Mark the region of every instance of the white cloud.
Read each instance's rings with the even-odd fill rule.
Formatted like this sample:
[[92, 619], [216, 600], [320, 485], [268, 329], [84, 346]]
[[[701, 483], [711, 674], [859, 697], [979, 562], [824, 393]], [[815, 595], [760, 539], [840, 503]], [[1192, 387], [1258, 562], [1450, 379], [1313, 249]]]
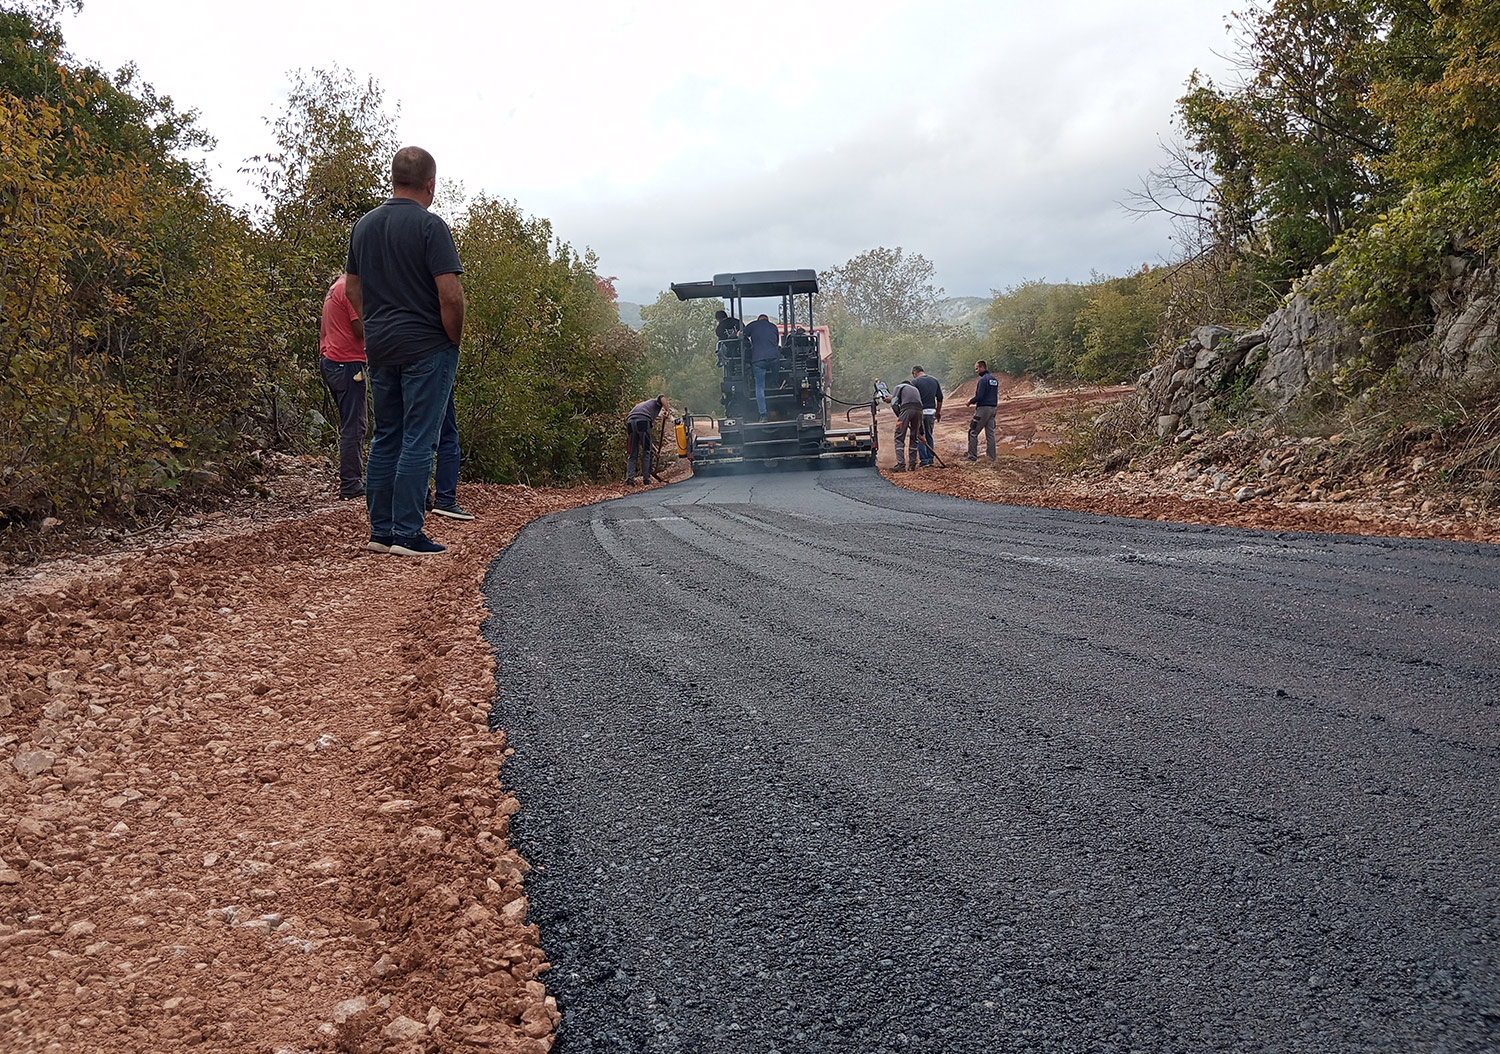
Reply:
[[950, 295], [976, 294], [1029, 277], [1082, 278], [1094, 269], [1114, 274], [1168, 251], [1166, 225], [1133, 222], [1114, 205], [1153, 163], [1183, 82], [1195, 66], [1218, 70], [1227, 0], [1065, 0], [1047, 7], [1019, 0], [867, 0], [857, 3], [775, 1], [754, 10], [681, 2], [447, 3], [416, 19], [409, 4], [274, 0], [238, 7], [171, 0], [93, 1], [63, 24], [72, 52], [111, 67], [131, 61], [180, 107], [200, 109], [204, 128], [219, 139], [214, 175], [239, 201], [250, 197], [238, 165], [270, 144], [264, 120], [284, 104], [288, 71], [335, 64], [378, 79], [400, 109], [401, 136], [434, 151], [442, 174], [551, 218], [560, 237], [596, 250], [626, 299], [649, 300], [668, 283], [734, 268], [828, 266], [877, 245], [902, 245], [933, 260]]

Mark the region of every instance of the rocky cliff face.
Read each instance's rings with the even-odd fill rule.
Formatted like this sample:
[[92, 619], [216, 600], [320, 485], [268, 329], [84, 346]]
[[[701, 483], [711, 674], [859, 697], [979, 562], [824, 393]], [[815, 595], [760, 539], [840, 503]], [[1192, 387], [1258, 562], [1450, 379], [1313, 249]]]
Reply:
[[1500, 366], [1500, 268], [1470, 270], [1466, 261], [1453, 256], [1447, 262], [1450, 280], [1433, 300], [1438, 319], [1432, 336], [1417, 352], [1412, 365], [1421, 373], [1441, 380], [1472, 382]]
[[[1334, 310], [1319, 305], [1318, 274], [1312, 275], [1255, 331], [1239, 335], [1219, 326], [1203, 326], [1170, 357], [1143, 374], [1137, 382], [1135, 407], [1155, 420], [1158, 436], [1169, 436], [1185, 428], [1202, 428], [1212, 414], [1235, 402], [1256, 416], [1269, 417], [1281, 412], [1314, 382], [1360, 355], [1361, 338]], [[1473, 381], [1496, 369], [1500, 346], [1500, 271], [1494, 268], [1468, 271], [1460, 260], [1450, 261], [1450, 279], [1433, 301], [1438, 315], [1431, 335], [1412, 348], [1397, 367], [1446, 381]]]

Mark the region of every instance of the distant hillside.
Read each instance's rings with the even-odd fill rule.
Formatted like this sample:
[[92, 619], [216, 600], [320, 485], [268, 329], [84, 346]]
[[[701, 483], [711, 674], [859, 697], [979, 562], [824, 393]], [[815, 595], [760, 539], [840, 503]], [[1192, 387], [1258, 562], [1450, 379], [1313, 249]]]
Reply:
[[941, 324], [951, 326], [971, 326], [979, 336], [983, 336], [989, 327], [984, 310], [992, 303], [988, 297], [952, 297], [937, 302], [934, 308], [934, 319]]
[[641, 330], [643, 325], [641, 317], [641, 304], [623, 301], [617, 301], [617, 306], [620, 322], [637, 331]]

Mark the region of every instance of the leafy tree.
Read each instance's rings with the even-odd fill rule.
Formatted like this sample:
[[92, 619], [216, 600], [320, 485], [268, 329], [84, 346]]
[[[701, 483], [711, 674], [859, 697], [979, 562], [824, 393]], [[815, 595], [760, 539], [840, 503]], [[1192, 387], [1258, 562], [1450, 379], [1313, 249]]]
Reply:
[[0, 429], [0, 519], [23, 519], [46, 512], [90, 513], [129, 508], [138, 491], [176, 485], [190, 467], [233, 451], [264, 365], [260, 321], [268, 297], [250, 258], [250, 229], [241, 217], [217, 198], [175, 150], [203, 141], [188, 115], [179, 114], [126, 69], [113, 78], [68, 59], [56, 23], [47, 21], [43, 5], [0, 7], [0, 114], [7, 132], [0, 140]]
[[932, 284], [933, 264], [920, 254], [906, 255], [900, 246], [894, 249], [879, 247], [865, 252], [821, 274], [819, 284], [824, 298], [823, 307], [835, 327], [842, 323], [893, 331], [922, 329], [930, 324], [931, 310], [944, 291]]
[[613, 464], [623, 440], [623, 419], [644, 345], [639, 335], [619, 324], [613, 301], [597, 280], [595, 258], [554, 239], [549, 221], [525, 216], [513, 202], [478, 196], [454, 231], [463, 262], [468, 306], [456, 398], [466, 460], [477, 477], [493, 481], [558, 482], [596, 476]]
[[1133, 380], [1150, 365], [1154, 356], [1154, 342], [1166, 307], [1167, 288], [1163, 282], [1164, 274], [1145, 268], [1136, 274], [1117, 278], [1096, 278], [1076, 322], [1085, 349], [1073, 366], [1079, 380], [1107, 384]]
[[1271, 305], [1293, 279], [1317, 263], [1338, 236], [1380, 206], [1390, 192], [1375, 163], [1389, 145], [1388, 125], [1365, 104], [1380, 69], [1382, 39], [1390, 28], [1397, 0], [1272, 0], [1267, 7], [1253, 6], [1233, 16], [1240, 32], [1236, 56], [1243, 81], [1225, 89], [1195, 71], [1179, 104], [1178, 117], [1188, 143], [1169, 148], [1169, 161], [1151, 175], [1134, 208], [1169, 212], [1185, 222], [1189, 253], [1231, 250], [1237, 267], [1250, 271], [1252, 288], [1262, 289], [1254, 311]]
[[681, 301], [667, 290], [653, 304], [643, 306], [641, 312], [645, 350], [640, 366], [640, 387], [643, 392], [668, 395], [673, 406], [702, 414], [718, 415], [722, 410], [721, 371], [716, 365], [715, 312], [725, 306], [716, 298]]
[[1050, 284], [1039, 281], [1027, 281], [996, 294], [988, 311], [990, 326], [985, 339], [991, 368], [1007, 374], [1059, 378], [1074, 377], [1077, 361], [1087, 350], [1077, 322], [1088, 302], [1088, 288], [1073, 284]]
[[1340, 286], [1359, 320], [1397, 344], [1410, 337], [1411, 327], [1425, 324], [1431, 313], [1430, 294], [1441, 279], [1439, 267], [1444, 253], [1464, 253], [1485, 259], [1500, 251], [1500, 41], [1500, 7], [1471, 0], [1436, 0], [1430, 5], [1405, 5], [1385, 38], [1386, 66], [1371, 95], [1371, 110], [1390, 124], [1391, 147], [1378, 161], [1378, 171], [1398, 187], [1399, 199], [1366, 227], [1348, 232], [1338, 244]]
[[[304, 441], [316, 417], [312, 408], [326, 400], [317, 367], [318, 327], [322, 301], [332, 279], [344, 269], [350, 231], [359, 217], [389, 197], [389, 162], [398, 147], [394, 117], [385, 111], [383, 90], [373, 78], [363, 80], [338, 67], [294, 73], [285, 109], [270, 121], [275, 149], [250, 160], [246, 170], [255, 176], [264, 201], [258, 210], [260, 265], [272, 292], [267, 311], [270, 345], [275, 349], [278, 365], [264, 375], [260, 389], [274, 439]], [[442, 188], [452, 197], [452, 186]]]
[[337, 67], [294, 72], [285, 110], [270, 122], [276, 146], [272, 152], [250, 159], [248, 171], [255, 175], [263, 201], [261, 220], [274, 248], [277, 263], [296, 281], [306, 270], [320, 275], [342, 270], [350, 231], [356, 219], [388, 198], [390, 159], [399, 147], [394, 117], [384, 110], [384, 94], [375, 78], [361, 80], [349, 71]]

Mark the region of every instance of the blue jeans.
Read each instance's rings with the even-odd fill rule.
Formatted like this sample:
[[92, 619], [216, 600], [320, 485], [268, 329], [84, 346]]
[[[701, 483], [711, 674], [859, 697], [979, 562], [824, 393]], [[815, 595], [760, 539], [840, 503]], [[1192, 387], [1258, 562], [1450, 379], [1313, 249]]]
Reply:
[[454, 395], [450, 392], [437, 446], [434, 483], [435, 491], [435, 505], [446, 508], [456, 504], [456, 490], [459, 474], [459, 465], [461, 453], [456, 418]]
[[445, 409], [451, 396], [459, 355], [457, 345], [407, 365], [376, 367], [369, 371], [375, 423], [366, 472], [366, 493], [372, 539], [411, 539], [422, 534], [425, 516], [424, 505]]
[[925, 466], [931, 466], [934, 462], [935, 444], [934, 440], [935, 416], [924, 412], [922, 419], [922, 440], [923, 444], [920, 463]]
[[755, 383], [755, 394], [759, 415], [765, 419], [767, 412], [767, 406], [765, 393], [767, 376], [772, 367], [772, 362], [768, 361], [752, 362], [751, 366]]

